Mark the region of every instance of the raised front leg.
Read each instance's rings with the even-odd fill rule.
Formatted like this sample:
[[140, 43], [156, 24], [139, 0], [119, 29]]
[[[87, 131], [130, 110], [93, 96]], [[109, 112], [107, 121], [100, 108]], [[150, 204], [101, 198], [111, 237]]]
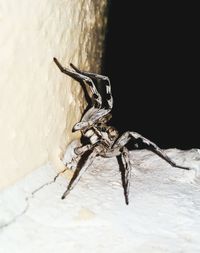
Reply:
[[90, 77], [85, 75], [80, 71], [72, 65], [73, 67], [76, 71], [68, 69], [69, 68], [64, 68], [56, 58], [54, 58], [54, 61], [58, 67], [61, 71], [62, 72], [68, 75], [77, 81], [84, 84], [89, 86], [91, 92], [92, 98], [91, 96], [92, 104], [93, 106], [84, 114], [80, 122], [76, 123], [73, 128], [73, 131], [76, 131], [86, 129], [93, 125], [94, 123], [103, 118], [107, 119], [107, 114], [109, 114], [111, 105], [112, 105], [112, 97], [111, 93], [110, 84], [107, 88], [108, 94], [110, 98], [110, 107], [108, 108], [102, 108], [102, 100], [101, 96], [97, 90], [93, 81]]
[[76, 147], [73, 148], [74, 152], [74, 153], [71, 159], [67, 161], [66, 162], [66, 158], [64, 158], [64, 163], [67, 168], [72, 169], [74, 170], [77, 166], [79, 161], [82, 157], [84, 154], [85, 153], [92, 149], [93, 147], [94, 149], [95, 144], [86, 144], [88, 145], [84, 145]]
[[70, 66], [77, 72], [81, 74], [89, 77], [94, 80], [101, 80], [105, 82], [106, 88], [106, 97], [108, 105], [108, 108], [105, 109], [109, 109], [111, 110], [113, 106], [113, 99], [111, 90], [111, 86], [109, 78], [106, 76], [101, 75], [94, 73], [83, 71], [80, 70], [71, 63]]
[[64, 68], [56, 58], [52, 58], [54, 59], [54, 61], [60, 70], [62, 72], [76, 80], [76, 81], [86, 83], [84, 84], [88, 85], [92, 93], [92, 102], [94, 107], [97, 108], [101, 108], [102, 103], [102, 99], [101, 96], [97, 90], [91, 78], [85, 75], [79, 73], [73, 70], [67, 69], [69, 68]]

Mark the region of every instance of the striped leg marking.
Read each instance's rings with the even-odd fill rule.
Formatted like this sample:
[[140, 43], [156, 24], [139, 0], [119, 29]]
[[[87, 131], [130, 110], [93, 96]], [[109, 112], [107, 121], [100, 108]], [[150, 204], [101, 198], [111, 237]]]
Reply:
[[54, 58], [54, 61], [60, 70], [62, 72], [71, 77], [77, 81], [79, 82], [83, 82], [86, 85], [88, 85], [92, 93], [92, 101], [95, 108], [101, 108], [102, 104], [102, 99], [94, 84], [94, 83], [90, 77], [86, 76], [75, 71], [71, 70], [67, 68], [64, 68], [56, 58]]
[[106, 76], [101, 75], [94, 73], [83, 71], [80, 70], [71, 63], [70, 65], [76, 72], [86, 76], [92, 79], [96, 80], [100, 79], [99, 80], [105, 81], [106, 89], [106, 97], [108, 104], [108, 108], [105, 109], [109, 109], [111, 110], [113, 106], [113, 99], [111, 90], [111, 86], [109, 78]]
[[127, 144], [129, 140], [133, 138], [135, 140], [141, 139], [141, 140], [144, 144], [148, 145], [150, 150], [154, 152], [171, 165], [171, 166], [176, 167], [181, 169], [190, 170], [190, 168], [184, 166], [178, 165], [167, 156], [164, 151], [159, 148], [156, 144], [139, 134], [140, 133], [135, 132], [131, 132], [127, 131], [129, 132], [125, 132], [116, 142], [113, 148], [118, 148], [122, 147]]

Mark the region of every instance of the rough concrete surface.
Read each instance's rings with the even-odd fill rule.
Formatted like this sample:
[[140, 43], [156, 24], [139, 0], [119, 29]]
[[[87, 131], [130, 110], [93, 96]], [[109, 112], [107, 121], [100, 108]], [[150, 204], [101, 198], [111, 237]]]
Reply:
[[48, 253], [55, 252], [86, 253], [90, 252], [105, 253], [111, 252], [116, 253], [145, 253], [181, 253], [195, 253], [200, 252], [199, 236], [200, 232], [200, 178], [199, 174], [200, 164], [200, 157], [199, 150], [195, 149], [185, 151], [174, 149], [167, 149], [167, 154], [178, 163], [193, 168], [189, 171], [174, 168], [149, 151], [144, 150], [131, 152], [132, 173], [129, 206], [125, 204], [121, 182], [121, 178], [116, 158], [97, 158], [65, 200], [61, 200], [61, 195], [65, 191], [68, 180], [60, 175], [54, 183], [54, 179], [56, 175], [55, 169], [50, 165], [40, 168], [13, 186], [6, 189], [0, 193], [0, 253], [28, 253], [35, 252]]

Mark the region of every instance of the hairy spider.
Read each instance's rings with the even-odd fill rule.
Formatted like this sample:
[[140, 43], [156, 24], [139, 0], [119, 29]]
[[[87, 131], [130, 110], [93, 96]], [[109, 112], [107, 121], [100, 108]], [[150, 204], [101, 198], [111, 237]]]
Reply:
[[[70, 64], [72, 70], [62, 66], [55, 57], [54, 61], [60, 70], [80, 83], [87, 93], [88, 87], [91, 94], [87, 94], [85, 95], [91, 97], [92, 104], [91, 108], [87, 109], [79, 122], [75, 124], [72, 131], [80, 131], [85, 140], [80, 147], [76, 147], [74, 151], [76, 156], [72, 160], [79, 159], [73, 175], [68, 185], [67, 189], [62, 196], [63, 200], [77, 183], [83, 174], [92, 163], [97, 156], [107, 157], [117, 157], [121, 162], [123, 169], [121, 169], [122, 177], [122, 184], [124, 191], [125, 201], [127, 205], [129, 202], [129, 193], [131, 169], [129, 151], [125, 145], [131, 140], [133, 141], [136, 147], [139, 140], [148, 147], [147, 148], [158, 155], [172, 166], [182, 169], [189, 170], [190, 168], [178, 165], [167, 156], [164, 151], [160, 149], [157, 145], [136, 132], [128, 131], [119, 136], [118, 131], [113, 127], [107, 124], [111, 117], [111, 112], [113, 105], [113, 101], [110, 82], [109, 78], [105, 76], [89, 72], [81, 71], [72, 64]], [[103, 104], [102, 97], [94, 84], [99, 81], [105, 85], [106, 91], [106, 105]]]

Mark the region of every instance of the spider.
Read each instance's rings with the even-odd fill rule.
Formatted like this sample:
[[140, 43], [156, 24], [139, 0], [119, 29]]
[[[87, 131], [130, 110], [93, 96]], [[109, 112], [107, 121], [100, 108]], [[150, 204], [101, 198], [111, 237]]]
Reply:
[[[79, 122], [74, 125], [72, 131], [81, 131], [82, 141], [82, 145], [74, 149], [75, 157], [71, 160], [78, 160], [74, 173], [66, 189], [61, 198], [64, 199], [75, 186], [83, 174], [92, 163], [97, 156], [108, 158], [116, 156], [120, 166], [123, 190], [124, 190], [125, 203], [129, 205], [129, 193], [130, 183], [131, 167], [129, 151], [126, 145], [129, 141], [133, 141], [136, 148], [138, 147], [138, 143], [139, 141], [146, 145], [148, 149], [155, 153], [171, 165], [171, 166], [186, 170], [190, 170], [191, 169], [177, 164], [168, 157], [163, 150], [162, 150], [154, 143], [136, 132], [128, 131], [119, 136], [118, 131], [112, 126], [108, 125], [108, 121], [112, 118], [111, 112], [113, 105], [113, 99], [111, 91], [111, 86], [109, 78], [105, 76], [80, 70], [71, 63], [70, 64], [72, 69], [64, 68], [55, 57], [54, 61], [60, 70], [65, 74], [71, 77], [80, 83], [84, 90], [86, 96], [90, 98], [91, 107], [87, 108]], [[103, 98], [98, 91], [95, 85], [98, 82], [103, 83], [105, 86], [106, 103], [103, 103]], [[89, 88], [90, 92], [87, 92]]]

